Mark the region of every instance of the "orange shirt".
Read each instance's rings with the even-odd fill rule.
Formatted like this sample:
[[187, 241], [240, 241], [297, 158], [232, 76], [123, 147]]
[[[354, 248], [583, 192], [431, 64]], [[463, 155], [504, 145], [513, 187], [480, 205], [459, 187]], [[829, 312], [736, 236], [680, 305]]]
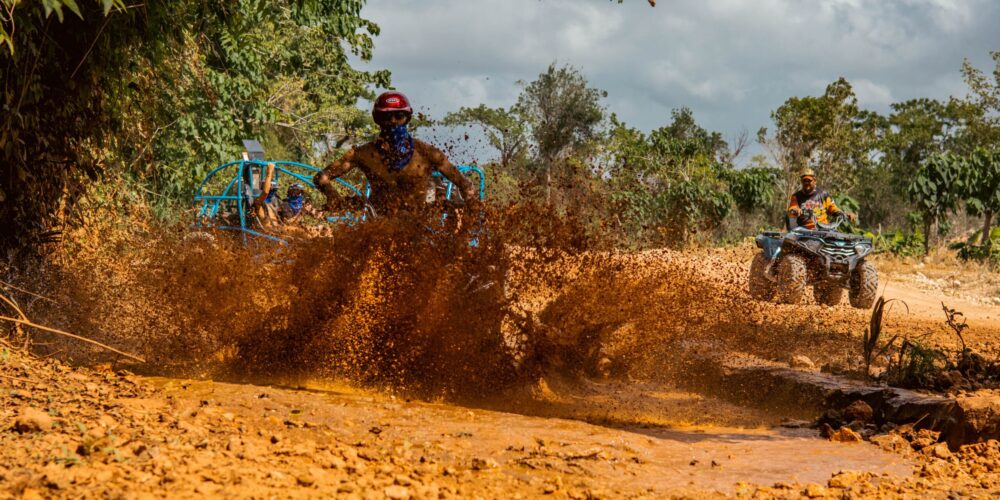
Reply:
[[[799, 217], [806, 210], [812, 210], [816, 222], [824, 224], [829, 223], [828, 214], [842, 212], [836, 205], [831, 196], [822, 189], [816, 188], [809, 195], [800, 190], [792, 194], [789, 201], [788, 214], [789, 217]], [[800, 224], [809, 229], [816, 229], [812, 219], [800, 220]]]

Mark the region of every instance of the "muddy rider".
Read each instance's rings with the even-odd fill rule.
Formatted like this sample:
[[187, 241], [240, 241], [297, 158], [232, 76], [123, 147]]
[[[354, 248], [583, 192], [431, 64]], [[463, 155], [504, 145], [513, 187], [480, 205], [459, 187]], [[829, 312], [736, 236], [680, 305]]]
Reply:
[[322, 218], [320, 214], [313, 208], [309, 200], [305, 196], [305, 192], [303, 186], [298, 183], [293, 183], [288, 187], [285, 198], [282, 202], [278, 210], [278, 214], [282, 223], [287, 224], [293, 224], [299, 222], [305, 214], [318, 219]]
[[437, 201], [436, 185], [432, 178], [433, 172], [438, 171], [458, 188], [467, 206], [474, 209], [479, 203], [473, 184], [455, 167], [439, 149], [410, 135], [407, 126], [412, 116], [412, 108], [406, 96], [399, 92], [385, 92], [378, 97], [373, 107], [372, 116], [380, 131], [377, 139], [353, 148], [314, 177], [314, 182], [327, 199], [325, 210], [334, 211], [342, 207], [342, 200], [333, 187], [333, 179], [344, 175], [356, 168], [361, 170], [370, 184], [371, 192], [368, 200], [377, 216], [418, 211]]
[[280, 200], [278, 197], [278, 185], [274, 178], [275, 165], [269, 162], [266, 167], [266, 173], [264, 178], [261, 183], [260, 194], [252, 201], [251, 213], [260, 225], [266, 227], [277, 225], [279, 223], [278, 214], [280, 206]]
[[[791, 195], [787, 212], [787, 222], [790, 230], [802, 226], [808, 229], [816, 229], [816, 223], [828, 224], [830, 215], [845, 216], [844, 212], [837, 206], [831, 196], [824, 190], [818, 187], [814, 170], [806, 168], [800, 175], [801, 189]], [[807, 217], [810, 210], [813, 217]], [[851, 216], [846, 217], [853, 220]]]

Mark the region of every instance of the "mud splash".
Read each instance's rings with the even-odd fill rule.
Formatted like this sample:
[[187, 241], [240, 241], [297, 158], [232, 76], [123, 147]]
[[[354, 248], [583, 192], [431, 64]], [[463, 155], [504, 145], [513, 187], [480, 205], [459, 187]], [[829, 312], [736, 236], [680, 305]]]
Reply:
[[[560, 278], [537, 274], [540, 264], [565, 255], [573, 244], [582, 249], [580, 233], [565, 223], [489, 225], [476, 236], [477, 245], [469, 246], [469, 237], [414, 219], [399, 218], [340, 228], [332, 238], [299, 238], [288, 247], [247, 247], [221, 233], [205, 238], [185, 238], [183, 232], [170, 233], [49, 271], [33, 285], [55, 301], [32, 304], [36, 315], [51, 324], [90, 334], [147, 358], [144, 366], [119, 365], [146, 374], [289, 384], [320, 378], [338, 378], [362, 385], [425, 397], [479, 398], [516, 385], [537, 374], [536, 357], [526, 358], [522, 352], [529, 341], [523, 315], [511, 312], [518, 299], [516, 287], [510, 280], [512, 260], [537, 283]], [[72, 346], [76, 362], [121, 361]], [[59, 339], [47, 339], [41, 351], [57, 354], [64, 347]], [[515, 255], [513, 244], [540, 241], [532, 252]], [[522, 213], [513, 220], [540, 220]]]
[[[625, 377], [669, 383], [696, 373], [688, 356], [691, 348], [742, 352], [785, 362], [793, 354], [805, 354], [822, 364], [847, 354], [866, 321], [863, 311], [769, 304], [751, 301], [744, 288], [751, 248], [678, 252], [666, 250], [627, 253], [609, 250], [614, 245], [572, 218], [534, 207], [511, 207], [493, 213], [475, 248], [448, 231], [430, 231], [422, 221], [397, 219], [338, 229], [331, 238], [299, 238], [286, 248], [249, 248], [220, 234], [213, 241], [185, 241], [181, 232], [166, 234], [43, 274], [42, 285], [31, 286], [56, 300], [32, 304], [33, 314], [51, 324], [97, 337], [147, 357], [149, 364], [127, 368], [148, 374], [297, 385], [304, 380], [333, 379], [424, 398], [482, 399], [535, 382], [542, 373], [553, 371], [572, 376]], [[91, 363], [113, 359], [47, 338], [43, 353], [74, 352], [75, 360]]]

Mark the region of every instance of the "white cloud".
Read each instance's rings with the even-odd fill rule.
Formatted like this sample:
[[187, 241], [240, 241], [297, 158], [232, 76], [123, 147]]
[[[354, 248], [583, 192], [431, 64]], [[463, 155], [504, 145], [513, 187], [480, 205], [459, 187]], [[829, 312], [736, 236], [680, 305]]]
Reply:
[[988, 51], [1000, 49], [1000, 32], [994, 24], [1000, 17], [1000, 1], [988, 0], [668, 0], [651, 9], [646, 2], [630, 0], [622, 4], [605, 0], [370, 0], [362, 13], [382, 26], [372, 67], [392, 70], [395, 84], [434, 116], [481, 102], [495, 106], [512, 104], [520, 90], [517, 80], [532, 80], [552, 62], [577, 66], [594, 86], [608, 91], [607, 106], [626, 122], [647, 130], [667, 123], [671, 107], [689, 106], [703, 125], [731, 136], [743, 128], [754, 130], [769, 123], [769, 113], [790, 96], [821, 94], [828, 83], [843, 75], [854, 85], [861, 105], [885, 113], [890, 102], [919, 97], [945, 98], [964, 91], [958, 68], [966, 56], [981, 67], [991, 67]]
[[886, 108], [895, 101], [889, 88], [866, 79], [856, 79], [851, 82], [859, 104], [863, 108], [877, 108], [882, 109]]

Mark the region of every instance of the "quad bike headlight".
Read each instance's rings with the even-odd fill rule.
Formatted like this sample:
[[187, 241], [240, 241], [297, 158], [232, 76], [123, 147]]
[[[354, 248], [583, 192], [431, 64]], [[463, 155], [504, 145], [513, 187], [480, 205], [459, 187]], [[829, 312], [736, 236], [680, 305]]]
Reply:
[[812, 251], [817, 252], [821, 249], [822, 243], [818, 241], [814, 240], [810, 240], [802, 242], [802, 245], [808, 248]]
[[871, 248], [867, 245], [863, 244], [859, 244], [854, 247], [855, 253], [859, 255], [865, 253]]

